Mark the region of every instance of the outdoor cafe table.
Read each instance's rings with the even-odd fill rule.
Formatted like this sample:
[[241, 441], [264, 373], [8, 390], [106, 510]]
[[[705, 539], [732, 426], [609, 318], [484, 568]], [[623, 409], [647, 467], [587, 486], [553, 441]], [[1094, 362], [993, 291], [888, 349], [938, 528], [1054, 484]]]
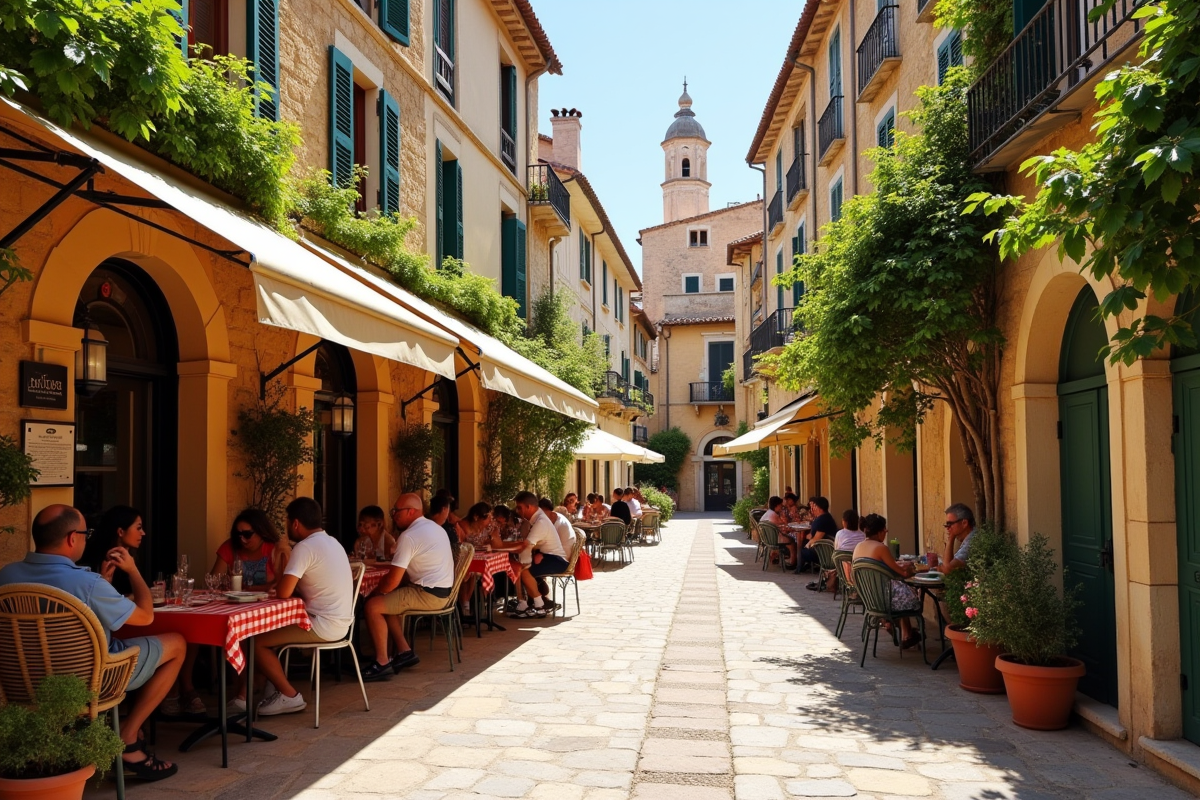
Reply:
[[503, 573], [507, 575], [511, 583], [515, 586], [520, 576], [520, 571], [510, 557], [510, 551], [475, 551], [467, 572], [475, 579], [480, 590], [474, 593], [477, 637], [481, 637], [481, 625], [486, 624], [492, 630], [506, 630], [494, 621], [493, 604], [489, 602], [487, 606], [488, 611], [486, 620], [481, 619], [482, 595], [491, 595], [495, 586], [495, 575]]
[[[312, 628], [301, 598], [284, 599], [272, 599], [251, 603], [237, 603], [218, 600], [202, 605], [188, 607], [173, 605], [156, 608], [153, 621], [147, 626], [125, 626], [116, 635], [125, 638], [163, 634], [172, 632], [181, 634], [188, 644], [219, 647], [227, 660], [239, 673], [246, 669], [247, 709], [244, 729], [248, 743], [253, 736], [272, 742], [277, 736], [253, 728], [254, 699], [253, 694], [254, 636], [294, 624], [306, 630]], [[180, 752], [187, 752], [191, 747], [215, 733], [220, 733], [222, 744], [222, 767], [228, 767], [227, 739], [230, 722], [237, 724], [244, 716], [238, 713], [232, 721], [228, 719], [226, 670], [219, 668], [219, 713], [217, 719], [209, 719], [180, 744]]]
[[945, 628], [947, 623], [941, 610], [941, 599], [936, 592], [945, 588], [944, 580], [934, 580], [922, 579], [918, 576], [927, 575], [937, 575], [941, 578], [940, 573], [926, 571], [919, 566], [913, 577], [904, 580], [906, 584], [916, 589], [919, 593], [923, 611], [926, 598], [933, 598], [942, 650], [938, 658], [933, 663], [931, 668], [936, 670], [952, 650], [947, 650], [945, 635]]
[[359, 594], [363, 597], [368, 597], [378, 586], [389, 571], [390, 565], [386, 564], [382, 566], [379, 565], [366, 567], [360, 586]]

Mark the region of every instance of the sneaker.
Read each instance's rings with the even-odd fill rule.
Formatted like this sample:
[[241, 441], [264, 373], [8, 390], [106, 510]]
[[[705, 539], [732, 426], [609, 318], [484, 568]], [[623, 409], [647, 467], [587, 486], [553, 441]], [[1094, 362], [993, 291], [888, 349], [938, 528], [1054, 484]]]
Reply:
[[183, 712], [188, 715], [201, 716], [207, 714], [207, 708], [202, 699], [197, 695], [193, 694], [182, 704]]
[[530, 606], [524, 610], [514, 611], [509, 616], [517, 619], [544, 618], [547, 614], [547, 609]]
[[244, 714], [247, 710], [246, 698], [235, 697], [228, 701], [226, 708], [228, 714]]
[[548, 612], [559, 610], [562, 606], [554, 601], [547, 598], [543, 598], [543, 605], [544, 609]]
[[389, 663], [391, 668], [396, 674], [403, 670], [415, 666], [421, 662], [415, 651], [410, 649], [393, 657]]
[[373, 660], [361, 670], [363, 682], [371, 682], [389, 679], [394, 672], [390, 664], [381, 664]]
[[179, 695], [165, 697], [159, 707], [162, 714], [173, 717], [181, 715], [182, 711]]
[[288, 697], [277, 691], [258, 705], [258, 715], [263, 716], [268, 716], [302, 712], [308, 705], [299, 692], [293, 697]]

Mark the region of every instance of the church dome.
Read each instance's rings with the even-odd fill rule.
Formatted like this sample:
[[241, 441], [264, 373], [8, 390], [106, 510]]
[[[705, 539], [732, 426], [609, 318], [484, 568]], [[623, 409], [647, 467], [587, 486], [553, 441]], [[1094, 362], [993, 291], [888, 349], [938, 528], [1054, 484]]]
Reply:
[[687, 91], [687, 85], [685, 81], [683, 93], [678, 100], [679, 110], [674, 114], [675, 119], [666, 131], [665, 140], [680, 138], [695, 138], [706, 139], [705, 133], [700, 123], [696, 120], [694, 112], [691, 110], [692, 100]]

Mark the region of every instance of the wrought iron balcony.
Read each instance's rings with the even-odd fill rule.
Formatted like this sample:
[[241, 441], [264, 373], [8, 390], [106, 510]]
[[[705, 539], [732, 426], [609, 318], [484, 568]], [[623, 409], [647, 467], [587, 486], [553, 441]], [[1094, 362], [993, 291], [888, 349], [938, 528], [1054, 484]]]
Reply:
[[632, 442], [640, 444], [645, 444], [648, 440], [648, 429], [646, 426], [632, 425]]
[[734, 400], [733, 392], [725, 386], [723, 381], [705, 381], [690, 383], [690, 402], [694, 404], [703, 403], [728, 403]]
[[861, 102], [869, 101], [877, 94], [886, 77], [894, 70], [900, 58], [898, 42], [898, 5], [890, 4], [880, 8], [875, 19], [866, 33], [857, 51], [858, 65], [858, 97]]
[[750, 338], [750, 349], [756, 356], [784, 346], [790, 341], [795, 332], [792, 308], [781, 308], [767, 316], [763, 322], [752, 331]]
[[515, 174], [517, 165], [516, 150], [516, 145], [512, 135], [511, 135], [501, 127], [500, 133], [501, 149], [500, 154], [501, 160], [509, 170]]
[[[1075, 0], [1049, 0], [969, 89], [967, 94], [971, 161], [979, 168], [1007, 144], [1021, 138], [1042, 137], [1055, 128], [1068, 122], [1067, 115], [1054, 115], [1053, 110], [1066, 96], [1097, 78], [1113, 59], [1138, 39], [1142, 23], [1130, 17], [1143, 0], [1117, 0], [1103, 16], [1091, 22], [1086, 15], [1092, 3], [1082, 4]], [[1000, 168], [1008, 165], [998, 160], [991, 167]]]
[[435, 82], [439, 90], [451, 105], [455, 103], [454, 75], [454, 62], [440, 47], [434, 44], [434, 68]]
[[619, 372], [609, 371], [605, 373], [604, 382], [598, 397], [616, 398], [626, 405], [630, 402], [630, 385]]
[[528, 202], [530, 206], [549, 206], [555, 211], [562, 222], [569, 228], [571, 219], [570, 210], [570, 194], [551, 166], [544, 164], [528, 166]]
[[834, 144], [844, 141], [845, 137], [843, 119], [843, 95], [838, 95], [831, 98], [827, 107], [818, 122], [818, 136], [819, 156], [823, 163], [826, 156], [830, 154]]
[[797, 154], [786, 174], [787, 201], [789, 206], [801, 191], [807, 188], [804, 161], [806, 153]]
[[653, 394], [645, 389], [632, 386], [630, 390], [630, 400], [631, 404], [643, 410], [647, 415], [652, 416], [655, 410]]
[[773, 230], [777, 225], [781, 225], [783, 221], [783, 207], [782, 190], [778, 189], [772, 197], [768, 206], [768, 231]]

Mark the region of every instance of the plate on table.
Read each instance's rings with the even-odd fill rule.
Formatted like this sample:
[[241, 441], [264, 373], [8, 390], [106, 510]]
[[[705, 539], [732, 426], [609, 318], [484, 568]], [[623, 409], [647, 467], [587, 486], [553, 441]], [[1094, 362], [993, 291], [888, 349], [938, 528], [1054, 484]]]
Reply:
[[913, 576], [913, 580], [923, 583], [934, 584], [939, 584], [943, 583], [943, 577], [941, 573], [919, 573]]
[[256, 602], [268, 599], [268, 594], [264, 592], [235, 591], [225, 592], [224, 597], [231, 602], [244, 603]]

